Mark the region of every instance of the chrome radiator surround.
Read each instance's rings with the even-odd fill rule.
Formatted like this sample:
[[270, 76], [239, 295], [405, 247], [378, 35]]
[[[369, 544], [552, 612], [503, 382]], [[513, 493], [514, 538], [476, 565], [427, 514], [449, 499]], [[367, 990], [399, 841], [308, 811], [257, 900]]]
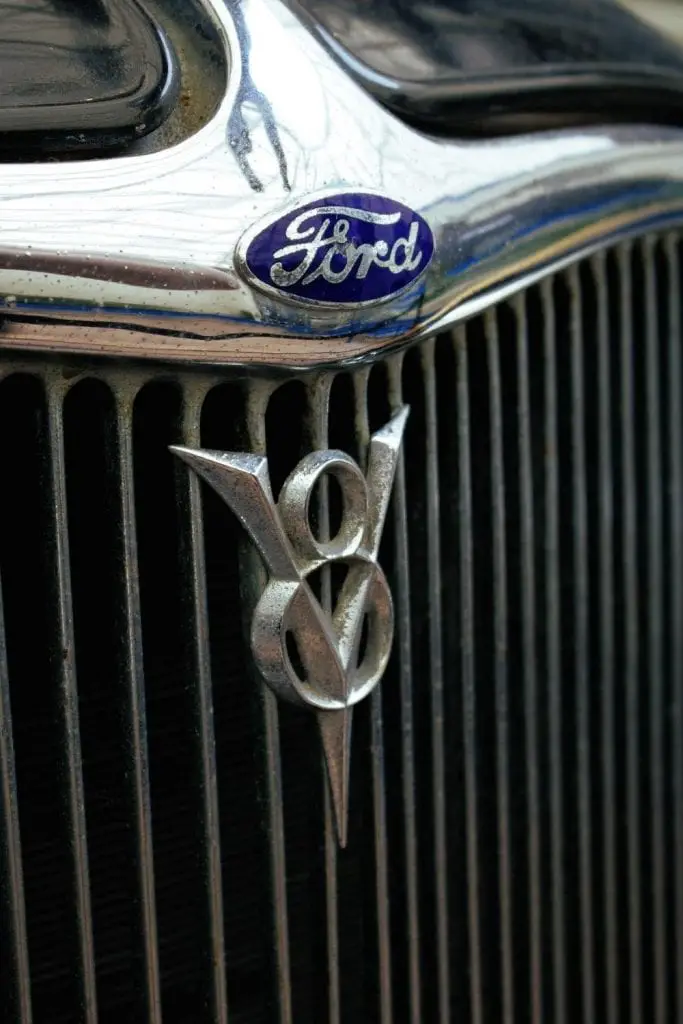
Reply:
[[[398, 121], [357, 86], [280, 0], [203, 1], [223, 41], [229, 71], [225, 95], [211, 120], [190, 137], [165, 150], [144, 155], [58, 164], [0, 164], [0, 295], [4, 296], [2, 346], [14, 349], [294, 370], [352, 363], [453, 324], [558, 267], [609, 242], [679, 222], [683, 216], [683, 131], [642, 126], [578, 129], [477, 142], [430, 138]], [[436, 257], [422, 282], [396, 299], [355, 311], [306, 309], [252, 290], [236, 271], [235, 250], [246, 228], [319, 190], [374, 189], [415, 210], [428, 221], [436, 240]]]
[[[249, 1021], [480, 1021], [495, 1014], [543, 1019], [668, 1020], [683, 1012], [683, 404], [680, 231], [603, 250], [445, 334], [351, 372], [312, 373], [285, 382], [211, 369], [8, 352], [0, 358], [0, 419], [16, 427], [5, 471], [18, 488], [0, 510], [0, 562], [8, 645], [0, 644], [0, 764], [6, 820], [13, 985], [20, 1024], [37, 1019], [94, 1021], [120, 1004], [121, 1019], [228, 1021], [250, 1012]], [[223, 592], [253, 587], [252, 569], [236, 555], [240, 536], [230, 517], [167, 452], [167, 444], [268, 452], [277, 488], [302, 451], [337, 446], [358, 459], [371, 432], [407, 401], [412, 407], [382, 557], [395, 597], [397, 641], [387, 677], [357, 713], [347, 851], [338, 852], [322, 765], [304, 713], [285, 708], [249, 674], [238, 607]], [[26, 808], [47, 806], [55, 835], [44, 836]], [[58, 920], [63, 951], [53, 964], [46, 950]], [[45, 622], [29, 613], [46, 593], [54, 596]], [[126, 874], [118, 861], [125, 832], [133, 849]], [[234, 731], [251, 700], [254, 706], [245, 738]], [[59, 739], [45, 754], [31, 729]], [[119, 776], [101, 774], [116, 752]]]

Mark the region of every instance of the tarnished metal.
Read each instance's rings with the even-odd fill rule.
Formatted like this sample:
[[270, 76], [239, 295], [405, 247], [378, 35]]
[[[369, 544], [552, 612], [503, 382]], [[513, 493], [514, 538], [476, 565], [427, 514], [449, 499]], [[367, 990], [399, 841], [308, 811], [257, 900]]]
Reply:
[[[250, 633], [252, 650], [262, 677], [279, 697], [316, 709], [341, 846], [346, 844], [352, 706], [369, 694], [380, 681], [389, 657], [393, 635], [393, 608], [387, 581], [376, 560], [408, 410], [404, 408], [370, 440], [367, 477], [349, 455], [339, 451], [315, 451], [303, 458], [285, 482], [276, 505], [269, 481], [267, 459], [261, 455], [210, 452], [176, 446], [171, 449], [218, 492], [248, 531], [268, 570], [269, 580], [253, 614]], [[321, 541], [315, 534], [309, 515], [315, 489], [327, 473], [337, 478], [343, 497], [344, 508], [337, 536]], [[332, 562], [349, 568], [331, 618], [326, 615], [307, 580], [311, 573]], [[365, 651], [360, 648], [364, 627], [366, 631]]]

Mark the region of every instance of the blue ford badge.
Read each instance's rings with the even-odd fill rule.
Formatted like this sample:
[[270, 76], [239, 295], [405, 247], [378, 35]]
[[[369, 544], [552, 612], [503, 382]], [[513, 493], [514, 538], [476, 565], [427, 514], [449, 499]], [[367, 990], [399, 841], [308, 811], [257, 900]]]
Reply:
[[434, 240], [430, 227], [420, 215], [399, 202], [365, 191], [345, 191], [309, 200], [249, 230], [240, 241], [236, 255], [237, 266], [246, 278], [261, 289], [306, 304], [353, 307], [385, 300], [406, 289], [424, 273], [433, 256]]

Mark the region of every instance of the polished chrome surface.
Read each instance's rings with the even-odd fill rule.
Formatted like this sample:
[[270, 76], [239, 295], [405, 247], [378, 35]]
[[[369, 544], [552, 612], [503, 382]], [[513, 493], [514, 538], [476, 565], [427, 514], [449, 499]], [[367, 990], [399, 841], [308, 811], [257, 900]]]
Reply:
[[[204, 0], [226, 50], [230, 70], [226, 92], [212, 119], [189, 138], [160, 152], [100, 161], [0, 166], [0, 294], [5, 296], [3, 347], [288, 368], [351, 362], [457, 321], [602, 243], [680, 220], [683, 213], [683, 132], [637, 126], [571, 130], [473, 142], [429, 138], [395, 119], [355, 84], [280, 0], [246, 0], [241, 4]], [[426, 275], [415, 288], [384, 305], [356, 310], [306, 310], [253, 289], [236, 273], [235, 250], [244, 231], [319, 190], [374, 189], [424, 216], [434, 235], [437, 252]]]
[[[552, 277], [467, 323], [373, 366], [279, 382], [217, 371], [5, 356], [0, 359], [0, 432], [14, 424], [6, 471], [17, 483], [12, 502], [0, 504], [0, 563], [7, 655], [0, 649], [2, 807], [0, 889], [13, 900], [0, 922], [12, 1021], [83, 1018], [90, 927], [98, 1016], [108, 1015], [119, 993], [122, 1019], [208, 1022], [453, 1020], [637, 1020], [676, 1019], [683, 1007], [677, 970], [683, 945], [680, 594], [681, 516], [680, 233], [618, 245]], [[410, 405], [379, 557], [394, 598], [398, 632], [382, 684], [354, 707], [347, 848], [339, 849], [315, 717], [259, 685], [249, 644], [250, 621], [269, 576], [235, 516], [216, 493], [168, 451], [170, 445], [266, 458], [274, 497], [290, 531], [303, 497], [285, 481], [338, 451], [365, 471], [374, 435], [405, 405]], [[310, 495], [315, 543], [328, 552], [339, 516], [332, 484]], [[65, 840], [55, 844], [30, 812], [50, 785]], [[334, 613], [335, 574], [325, 553], [317, 592], [324, 617]], [[26, 583], [49, 620], [22, 615]], [[662, 643], [657, 680], [650, 671], [656, 627]], [[123, 648], [118, 655], [90, 633], [102, 628]], [[96, 481], [101, 462], [112, 474], [106, 495]], [[45, 483], [44, 519], [35, 515], [35, 492]], [[73, 650], [61, 649], [72, 608]], [[41, 719], [41, 704], [52, 693], [55, 714]], [[659, 892], [651, 870], [658, 856], [663, 864]], [[99, 514], [93, 544], [82, 527]], [[34, 666], [32, 651], [43, 644], [48, 656]], [[52, 744], [54, 762], [35, 761]], [[117, 549], [102, 561], [105, 537]]]
[[[269, 477], [267, 457], [248, 453], [222, 453], [176, 446], [171, 449], [216, 490], [249, 533], [270, 575], [253, 613], [250, 631], [252, 652], [263, 679], [279, 697], [316, 709], [341, 846], [346, 846], [352, 708], [378, 685], [386, 667], [393, 638], [393, 608], [389, 587], [377, 559], [408, 411], [405, 407], [370, 438], [367, 474], [344, 452], [316, 450], [303, 458], [285, 481], [276, 506]], [[343, 509], [337, 533], [333, 538], [321, 539], [310, 517], [317, 488], [328, 478], [335, 478], [341, 492]], [[319, 570], [334, 565], [348, 570], [330, 615], [325, 611], [307, 579]]]

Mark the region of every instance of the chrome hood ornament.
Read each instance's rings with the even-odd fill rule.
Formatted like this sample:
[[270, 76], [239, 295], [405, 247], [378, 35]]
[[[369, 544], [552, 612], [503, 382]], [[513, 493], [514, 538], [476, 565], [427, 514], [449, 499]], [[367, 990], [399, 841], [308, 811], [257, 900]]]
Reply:
[[[393, 605], [387, 580], [377, 559], [408, 410], [405, 406], [370, 440], [367, 476], [350, 456], [338, 450], [316, 451], [304, 457], [285, 481], [277, 503], [272, 493], [266, 456], [245, 453], [223, 453], [175, 446], [171, 449], [214, 488], [243, 524], [265, 563], [270, 578], [253, 612], [249, 637], [254, 660], [263, 678], [279, 697], [314, 710], [318, 719], [340, 844], [346, 845], [352, 707], [370, 693], [380, 681], [388, 662], [393, 638]], [[316, 537], [310, 518], [315, 487], [327, 473], [337, 478], [344, 502], [341, 521], [336, 537], [324, 542]], [[312, 587], [312, 573], [337, 563], [347, 571], [331, 614], [325, 612]]]

